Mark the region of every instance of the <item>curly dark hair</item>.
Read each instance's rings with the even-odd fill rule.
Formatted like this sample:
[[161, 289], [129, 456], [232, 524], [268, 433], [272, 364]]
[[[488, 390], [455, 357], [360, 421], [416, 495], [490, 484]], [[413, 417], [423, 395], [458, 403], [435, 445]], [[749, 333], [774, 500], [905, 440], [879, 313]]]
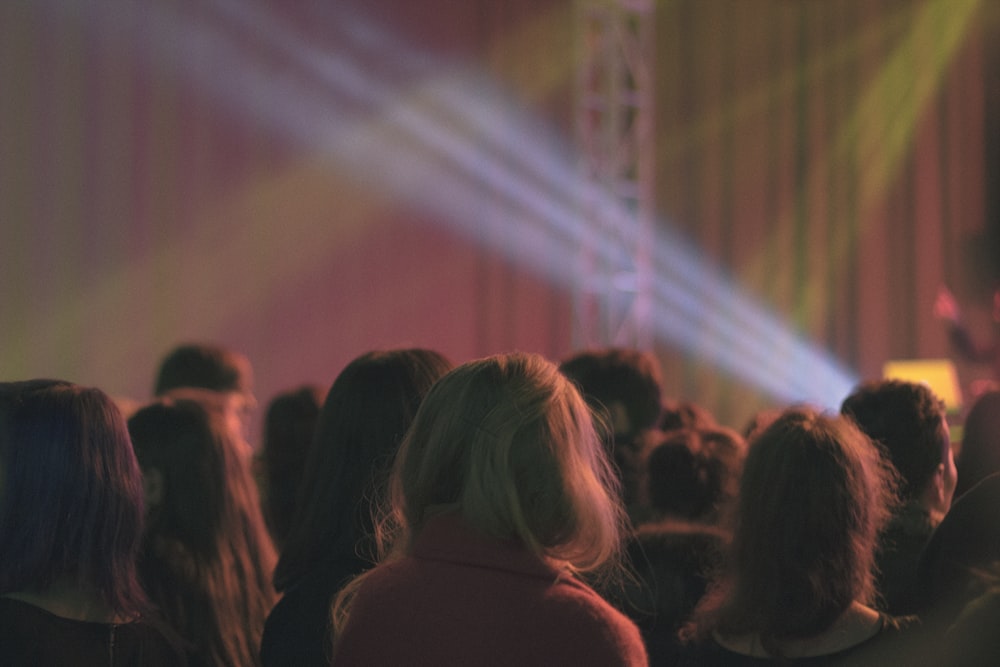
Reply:
[[902, 478], [901, 495], [906, 499], [915, 498], [922, 492], [943, 460], [951, 441], [944, 423], [945, 407], [943, 402], [927, 385], [899, 380], [880, 380], [862, 383], [842, 402], [841, 413], [849, 417], [871, 438], [881, 445]]

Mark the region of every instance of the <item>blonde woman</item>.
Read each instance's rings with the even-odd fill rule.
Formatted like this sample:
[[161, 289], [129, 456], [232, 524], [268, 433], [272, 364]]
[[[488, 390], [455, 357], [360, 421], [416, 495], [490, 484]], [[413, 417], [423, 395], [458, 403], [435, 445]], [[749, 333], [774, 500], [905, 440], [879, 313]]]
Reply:
[[578, 574], [615, 569], [625, 520], [611, 471], [587, 408], [576, 389], [551, 363], [536, 355], [514, 354], [492, 357], [462, 365], [439, 380], [423, 402], [396, 459], [392, 475], [387, 516], [380, 526], [380, 541], [389, 548], [378, 566], [354, 580], [337, 598], [334, 607], [334, 665], [596, 665], [646, 665], [646, 655], [637, 628], [578, 578]]

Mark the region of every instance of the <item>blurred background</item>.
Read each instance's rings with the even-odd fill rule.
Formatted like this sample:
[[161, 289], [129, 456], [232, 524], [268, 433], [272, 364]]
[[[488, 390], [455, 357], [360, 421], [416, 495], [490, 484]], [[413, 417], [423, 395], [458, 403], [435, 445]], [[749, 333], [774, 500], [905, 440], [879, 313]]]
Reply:
[[[560, 359], [585, 346], [626, 345], [653, 350], [662, 363], [667, 394], [699, 402], [734, 427], [765, 406], [803, 400], [834, 407], [858, 379], [880, 376], [886, 360], [951, 357], [946, 330], [931, 311], [939, 287], [952, 289], [976, 337], [993, 337], [990, 296], [1000, 279], [997, 3], [973, 0], [287, 0], [5, 0], [0, 15], [0, 378], [57, 377], [100, 387], [117, 397], [146, 400], [161, 356], [179, 341], [212, 341], [246, 353], [254, 365], [259, 400], [306, 381], [328, 386], [347, 361], [372, 348], [433, 347], [457, 362], [516, 348]], [[962, 386], [991, 375], [992, 369], [955, 360]]]

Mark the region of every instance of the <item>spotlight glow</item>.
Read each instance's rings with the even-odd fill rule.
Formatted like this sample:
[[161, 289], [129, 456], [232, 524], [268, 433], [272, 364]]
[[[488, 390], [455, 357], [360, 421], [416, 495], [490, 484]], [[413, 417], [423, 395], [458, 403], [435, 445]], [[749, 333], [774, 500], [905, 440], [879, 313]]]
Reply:
[[[251, 1], [211, 0], [209, 22], [197, 22], [158, 2], [143, 15], [149, 60], [198, 84], [205, 94], [234, 114], [246, 114], [349, 169], [362, 181], [376, 182], [391, 195], [439, 214], [440, 222], [569, 289], [576, 277], [573, 269], [589, 231], [580, 222], [579, 207], [585, 191], [571, 148], [557, 139], [558, 132], [527, 113], [507, 92], [480, 71], [413, 52], [361, 17], [330, 9], [326, 15], [336, 51], [320, 51], [276, 17]], [[806, 401], [833, 409], [856, 382], [854, 375], [814, 345], [810, 344], [699, 256], [698, 251], [661, 221], [651, 251], [656, 277], [651, 289], [654, 335], [712, 363], [783, 402]], [[623, 291], [636, 290], [630, 240], [608, 236], [596, 244], [600, 265], [619, 267]], [[126, 3], [108, 0], [101, 18], [118, 33], [126, 20], [141, 20], [136, 12], [118, 12]], [[597, 207], [611, 216], [632, 215], [610, 196]], [[245, 43], [249, 34], [256, 42], [249, 49]]]

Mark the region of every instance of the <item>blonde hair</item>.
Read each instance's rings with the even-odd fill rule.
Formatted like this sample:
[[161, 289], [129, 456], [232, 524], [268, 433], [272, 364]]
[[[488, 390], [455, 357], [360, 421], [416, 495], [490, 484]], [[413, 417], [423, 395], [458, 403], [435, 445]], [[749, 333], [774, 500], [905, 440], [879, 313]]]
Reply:
[[[599, 572], [618, 563], [626, 518], [619, 499], [616, 477], [604, 451], [589, 409], [574, 386], [550, 362], [537, 355], [518, 353], [490, 357], [461, 365], [440, 379], [425, 398], [397, 455], [390, 482], [388, 507], [379, 523], [378, 536], [384, 563], [408, 554], [414, 539], [430, 516], [453, 510], [482, 532], [499, 539], [515, 539], [556, 566], [577, 572]], [[367, 574], [359, 576], [344, 589], [333, 604], [334, 631], [339, 631], [346, 621], [351, 598]]]

